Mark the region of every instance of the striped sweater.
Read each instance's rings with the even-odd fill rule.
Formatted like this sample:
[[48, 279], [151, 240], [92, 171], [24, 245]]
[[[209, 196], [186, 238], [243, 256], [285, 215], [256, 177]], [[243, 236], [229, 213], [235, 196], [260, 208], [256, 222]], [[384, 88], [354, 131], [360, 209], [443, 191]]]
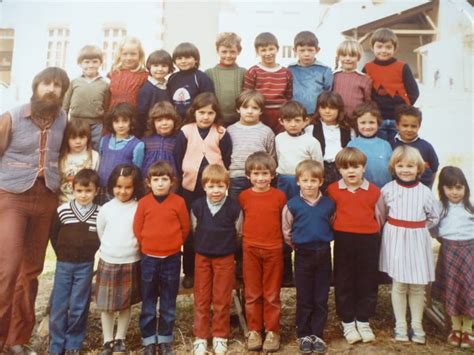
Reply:
[[58, 206], [52, 225], [50, 233], [51, 243], [56, 254], [58, 261], [76, 263], [93, 262], [95, 254], [100, 245], [99, 239], [97, 233], [96, 221], [99, 209], [98, 205], [93, 204], [90, 210], [84, 216], [79, 212], [74, 201]]
[[292, 98], [292, 74], [288, 69], [280, 66], [273, 68], [267, 68], [260, 65], [254, 65], [249, 69], [245, 75], [244, 85], [243, 89], [253, 89], [259, 91], [265, 98], [265, 107], [272, 107], [276, 108], [281, 106]]

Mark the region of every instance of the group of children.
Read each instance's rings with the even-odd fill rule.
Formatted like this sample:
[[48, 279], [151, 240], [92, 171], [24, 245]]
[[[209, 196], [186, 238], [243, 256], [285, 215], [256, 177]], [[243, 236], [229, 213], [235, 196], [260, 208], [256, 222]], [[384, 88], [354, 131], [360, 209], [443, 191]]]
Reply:
[[[50, 353], [78, 354], [85, 336], [95, 252], [100, 250], [95, 292], [104, 338], [103, 355], [126, 353], [125, 340], [133, 304], [143, 301], [139, 322], [145, 354], [173, 354], [173, 333], [182, 262], [184, 287], [194, 287], [194, 355], [206, 354], [210, 337], [214, 354], [225, 354], [230, 333], [230, 304], [236, 276], [244, 278], [247, 350], [272, 352], [280, 349], [280, 287], [294, 282], [296, 289], [296, 332], [301, 353], [325, 353], [324, 329], [328, 313], [328, 297], [332, 274], [330, 242], [334, 240], [334, 279], [336, 306], [345, 338], [350, 344], [375, 340], [369, 321], [375, 312], [380, 270], [393, 278], [392, 301], [395, 318], [395, 340], [426, 343], [422, 322], [425, 286], [436, 279], [429, 230], [437, 225], [442, 244], [434, 292], [444, 303], [454, 323], [447, 342], [464, 347], [473, 347], [474, 296], [472, 292], [474, 248], [473, 214], [468, 183], [459, 168], [445, 167], [439, 177], [440, 208], [431, 190], [439, 164], [433, 146], [418, 136], [422, 113], [413, 106], [419, 91], [408, 65], [394, 58], [398, 43], [395, 33], [385, 28], [375, 31], [370, 41], [376, 59], [364, 66], [365, 75], [356, 70], [362, 51], [357, 41], [343, 40], [337, 51], [338, 68], [335, 72], [315, 59], [320, 47], [314, 34], [305, 30], [297, 34], [293, 45], [299, 61], [286, 69], [275, 62], [279, 43], [273, 34], [265, 32], [255, 38], [255, 48], [261, 62], [246, 71], [235, 63], [241, 50], [240, 39], [235, 33], [220, 33], [215, 44], [221, 62], [204, 73], [199, 70], [199, 50], [191, 43], [180, 43], [171, 55], [162, 49], [151, 53], [146, 61], [138, 38], [124, 39], [107, 81], [98, 74], [103, 59], [100, 48], [85, 46], [77, 59], [84, 74], [73, 81], [63, 104], [70, 115], [59, 163], [62, 177], [60, 205], [50, 238], [58, 259], [51, 304]], [[407, 297], [411, 313], [411, 327], [406, 322]], [[97, 196], [101, 207], [94, 203]]]

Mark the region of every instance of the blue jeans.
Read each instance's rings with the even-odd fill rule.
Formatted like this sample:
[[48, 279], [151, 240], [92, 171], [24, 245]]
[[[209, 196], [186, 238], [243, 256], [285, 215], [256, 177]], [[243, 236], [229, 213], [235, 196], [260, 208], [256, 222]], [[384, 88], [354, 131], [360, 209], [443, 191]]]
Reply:
[[91, 136], [92, 148], [98, 152], [99, 150], [99, 146], [100, 140], [102, 136], [103, 124], [101, 123], [94, 123], [90, 125], [91, 132]]
[[311, 335], [315, 335], [321, 338], [323, 337], [323, 332], [328, 316], [328, 299], [331, 277], [331, 251], [329, 243], [321, 243], [321, 247], [318, 251], [306, 250], [297, 250], [295, 253], [295, 282], [297, 294], [296, 319], [296, 325], [297, 337], [303, 337]]
[[252, 186], [249, 179], [246, 177], [234, 177], [236, 178], [231, 178], [230, 183], [229, 191], [229, 195], [233, 198], [237, 200], [241, 192], [251, 187]]
[[300, 190], [300, 189], [296, 182], [296, 177], [293, 175], [278, 175], [277, 182], [277, 188], [285, 193], [287, 200], [289, 200], [293, 197], [295, 196], [299, 196]]
[[86, 326], [90, 302], [92, 278], [93, 274], [93, 262], [77, 263], [63, 262], [57, 261], [54, 283], [51, 302], [51, 307], [49, 323], [50, 339], [50, 352], [61, 353], [67, 350], [80, 350], [86, 334]]
[[377, 135], [379, 137], [388, 141], [388, 142], [392, 142], [398, 131], [396, 127], [396, 121], [392, 119], [384, 119], [378, 130]]
[[[181, 257], [180, 253], [176, 253], [165, 258], [159, 258], [142, 255], [141, 264], [141, 282], [142, 308], [139, 321], [140, 328], [142, 335], [142, 342], [144, 346], [151, 344], [162, 343], [168, 343], [173, 341], [173, 329], [176, 317], [176, 300], [179, 288], [181, 261]], [[157, 318], [156, 313], [157, 300], [159, 296], [160, 300], [159, 307], [159, 316], [158, 333], [156, 329]]]

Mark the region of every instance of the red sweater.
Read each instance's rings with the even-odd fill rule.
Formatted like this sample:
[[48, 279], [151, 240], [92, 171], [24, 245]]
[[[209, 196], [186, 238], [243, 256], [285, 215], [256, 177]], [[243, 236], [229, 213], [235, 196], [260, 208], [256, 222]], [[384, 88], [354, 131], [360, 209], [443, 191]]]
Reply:
[[246, 72], [244, 80], [243, 90], [248, 89], [254, 89], [261, 93], [265, 99], [265, 107], [280, 107], [292, 98], [292, 74], [287, 68], [281, 67], [275, 71], [271, 69], [266, 70], [257, 65], [254, 65]]
[[138, 206], [134, 217], [133, 230], [140, 244], [142, 253], [153, 256], [168, 256], [176, 253], [180, 251], [181, 247], [189, 233], [190, 229], [190, 217], [183, 198], [171, 192], [167, 198], [160, 203], [155, 198], [152, 193], [149, 193], [138, 202]]
[[377, 203], [381, 195], [381, 193], [377, 186], [371, 183], [368, 184], [368, 190], [361, 187], [354, 191], [351, 191], [346, 188], [340, 188], [340, 181], [332, 183], [328, 188], [327, 191], [329, 197], [334, 200], [336, 207], [335, 219], [333, 225], [333, 229], [337, 231], [360, 234], [371, 234], [378, 233], [380, 228], [376, 218], [376, 209]]
[[129, 104], [134, 107], [136, 107], [138, 94], [139, 90], [147, 80], [149, 74], [145, 71], [134, 72], [127, 70], [120, 70], [108, 74], [110, 81], [109, 89], [110, 93], [110, 98], [109, 109], [118, 104], [124, 102]]
[[274, 188], [270, 188], [270, 190], [265, 192], [255, 192], [251, 189], [247, 189], [240, 194], [239, 201], [244, 215], [243, 226], [243, 243], [247, 245], [253, 246], [265, 249], [273, 249], [282, 248], [283, 242], [281, 220], [282, 210], [286, 203], [286, 198], [283, 192]]

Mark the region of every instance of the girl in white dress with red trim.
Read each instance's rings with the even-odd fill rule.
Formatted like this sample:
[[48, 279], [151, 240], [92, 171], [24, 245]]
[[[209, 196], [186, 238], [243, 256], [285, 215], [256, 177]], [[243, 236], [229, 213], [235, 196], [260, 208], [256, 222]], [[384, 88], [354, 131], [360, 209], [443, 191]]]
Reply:
[[[425, 286], [435, 280], [435, 274], [431, 238], [428, 229], [436, 225], [439, 220], [439, 209], [434, 195], [430, 189], [418, 181], [424, 170], [424, 163], [418, 149], [407, 146], [399, 146], [393, 153], [389, 163], [391, 172], [397, 178], [384, 186], [381, 191], [385, 207], [386, 223], [383, 230], [379, 267], [380, 271], [386, 272], [393, 279], [392, 292], [392, 304], [396, 323], [395, 328], [395, 340], [403, 342], [410, 341], [425, 345], [426, 336], [422, 326]], [[407, 300], [407, 295], [411, 314], [411, 329], [409, 333], [406, 318]]]

